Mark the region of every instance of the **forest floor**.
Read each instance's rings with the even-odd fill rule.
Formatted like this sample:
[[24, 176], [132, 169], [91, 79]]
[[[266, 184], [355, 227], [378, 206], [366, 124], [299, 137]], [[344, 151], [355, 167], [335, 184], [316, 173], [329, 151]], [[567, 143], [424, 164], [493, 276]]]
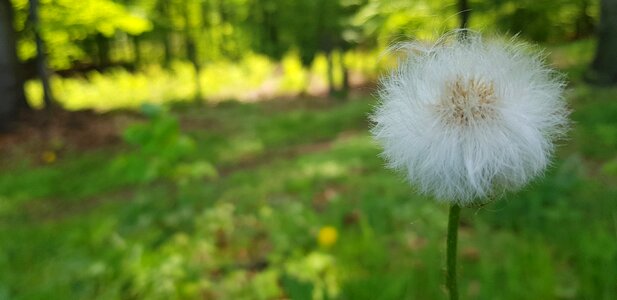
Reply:
[[[44, 124], [23, 125], [0, 139], [0, 299], [442, 299], [445, 233], [448, 208], [414, 192], [395, 171], [387, 170], [369, 133], [367, 117], [376, 101], [370, 96], [356, 95], [346, 101], [324, 98], [281, 99], [254, 103], [225, 102], [214, 105], [175, 104], [167, 108], [144, 106], [139, 112], [119, 111], [104, 114], [59, 112], [56, 119]], [[613, 299], [617, 289], [617, 89], [590, 87], [578, 79], [583, 67], [574, 50], [568, 48], [553, 55], [553, 61], [572, 78], [567, 94], [574, 126], [547, 173], [525, 189], [485, 206], [463, 210], [460, 240], [460, 294], [469, 299], [559, 299]]]

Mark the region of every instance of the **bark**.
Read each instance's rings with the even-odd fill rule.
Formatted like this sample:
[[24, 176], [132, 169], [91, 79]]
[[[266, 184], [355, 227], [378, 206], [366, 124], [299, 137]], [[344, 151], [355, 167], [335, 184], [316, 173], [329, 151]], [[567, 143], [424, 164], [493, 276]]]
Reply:
[[335, 90], [334, 81], [334, 70], [333, 59], [333, 55], [332, 51], [328, 51], [326, 55], [327, 61], [327, 72], [328, 90], [328, 94], [329, 96], [333, 95], [333, 94]]
[[[171, 39], [172, 31], [169, 24], [161, 24], [160, 29], [161, 33], [160, 35], [163, 46], [164, 54], [164, 60], [163, 64], [165, 68], [169, 68], [174, 55], [172, 47], [172, 41]], [[159, 1], [157, 8], [159, 11], [162, 19], [169, 20], [171, 19], [169, 9], [169, 3], [166, 1]]]
[[194, 69], [195, 75], [195, 83], [196, 87], [194, 99], [196, 103], [202, 101], [202, 95], [199, 77], [200, 73], [200, 65], [198, 59], [196, 43], [194, 36], [195, 36], [195, 31], [190, 21], [189, 14], [188, 2], [184, 7], [183, 14], [184, 19], [185, 23], [184, 33], [186, 52], [187, 59], [190, 61]]
[[593, 33], [594, 27], [593, 19], [587, 12], [589, 5], [589, 0], [581, 0], [579, 9], [579, 13], [577, 19], [575, 23], [575, 34], [574, 39], [578, 39], [586, 37]]
[[14, 120], [16, 116], [21, 103], [25, 103], [22, 80], [19, 75], [19, 63], [16, 52], [16, 39], [13, 27], [13, 13], [11, 4], [9, 0], [0, 0], [0, 45], [2, 45], [0, 48], [0, 126], [4, 128], [10, 121]]
[[96, 41], [98, 52], [98, 62], [99, 66], [103, 69], [109, 66], [111, 62], [110, 59], [110, 43], [109, 38], [105, 37], [104, 35], [100, 33], [96, 35]]
[[188, 52], [189, 59], [193, 67], [195, 74], [195, 78], [194, 76], [196, 88], [195, 92], [195, 96], [194, 98], [195, 102], [201, 102], [202, 98], [202, 94], [200, 82], [200, 66], [198, 60], [197, 61], [196, 47], [194, 42], [193, 39], [189, 39], [187, 44]]
[[162, 40], [164, 52], [164, 60], [163, 64], [165, 68], [169, 68], [170, 65], [173, 58], [173, 52], [171, 42], [171, 35], [169, 31], [166, 28], [162, 34]]
[[347, 98], [350, 90], [349, 77], [349, 71], [345, 63], [344, 56], [344, 51], [341, 51], [339, 60], [340, 66], [342, 73], [342, 84], [340, 93], [342, 98], [345, 99]]
[[30, 8], [30, 21], [32, 25], [34, 33], [37, 52], [37, 56], [36, 60], [37, 64], [37, 73], [41, 81], [43, 88], [43, 96], [44, 104], [46, 109], [50, 109], [53, 102], [53, 98], [51, 88], [49, 81], [49, 76], [46, 64], [46, 60], [45, 49], [44, 44], [40, 35], [39, 10], [38, 4], [38, 0], [29, 0]]
[[133, 62], [136, 68], [140, 67], [142, 63], [141, 48], [141, 38], [138, 36], [133, 36], [132, 39], [133, 45], [134, 57]]
[[591, 68], [586, 77], [589, 82], [602, 85], [613, 85], [617, 84], [617, 0], [602, 0], [600, 7], [600, 20], [598, 28], [598, 40], [595, 57], [592, 63]]

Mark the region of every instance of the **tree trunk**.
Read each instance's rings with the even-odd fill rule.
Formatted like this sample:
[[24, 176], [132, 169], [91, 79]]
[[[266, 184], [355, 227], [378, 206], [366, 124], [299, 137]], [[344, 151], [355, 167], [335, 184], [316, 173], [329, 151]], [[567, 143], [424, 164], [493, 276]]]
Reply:
[[96, 35], [96, 41], [98, 52], [98, 63], [100, 68], [103, 69], [108, 68], [111, 62], [110, 59], [110, 43], [109, 38], [106, 37], [102, 34], [100, 33]]
[[587, 11], [589, 6], [589, 0], [580, 0], [579, 13], [575, 23], [575, 34], [574, 38], [577, 39], [583, 38], [588, 36], [592, 33], [594, 29], [594, 25], [592, 17], [588, 15]]
[[[163, 46], [164, 54], [164, 60], [163, 65], [165, 68], [169, 68], [174, 55], [172, 47], [172, 42], [171, 38], [172, 34], [171, 22], [159, 24], [160, 32], [160, 38]], [[170, 8], [169, 7], [170, 4], [166, 1], [158, 1], [157, 8], [162, 19], [167, 20], [171, 20]]]
[[329, 51], [326, 53], [327, 63], [327, 71], [328, 91], [328, 96], [332, 96], [335, 90], [334, 81], [334, 72], [333, 55], [333, 51]]
[[50, 109], [53, 102], [53, 98], [51, 88], [49, 81], [49, 76], [46, 64], [46, 60], [45, 49], [44, 44], [40, 35], [40, 26], [38, 14], [39, 13], [38, 0], [30, 0], [30, 21], [33, 28], [37, 52], [37, 73], [41, 81], [43, 88], [43, 93], [44, 105], [46, 109]]
[[341, 98], [346, 99], [348, 96], [350, 90], [349, 77], [349, 71], [345, 63], [344, 55], [344, 51], [340, 50], [340, 56], [339, 61], [342, 74], [342, 82], [340, 94], [341, 94]]
[[134, 65], [137, 69], [138, 68], [140, 67], [142, 63], [141, 48], [141, 37], [137, 36], [132, 36], [133, 48], [134, 55], [133, 60]]
[[162, 34], [161, 38], [162, 42], [164, 51], [164, 60], [163, 65], [165, 68], [169, 68], [171, 64], [171, 62], [173, 58], [173, 51], [171, 41], [171, 34], [169, 30], [165, 28]]
[[612, 85], [617, 84], [617, 0], [602, 0], [600, 8], [600, 20], [598, 28], [598, 40], [595, 57], [591, 66], [591, 70], [587, 73], [586, 78], [589, 82], [602, 85]]
[[187, 59], [190, 61], [194, 69], [195, 75], [195, 90], [194, 101], [198, 103], [202, 101], [202, 95], [199, 76], [200, 74], [200, 65], [198, 59], [197, 51], [197, 47], [195, 39], [195, 34], [194, 29], [191, 23], [189, 15], [189, 3], [186, 3], [183, 9], [183, 15], [185, 23], [184, 33], [186, 52]]
[[196, 50], [196, 46], [193, 39], [189, 39], [187, 44], [188, 52], [189, 59], [193, 67], [195, 74], [195, 91], [194, 102], [200, 103], [203, 97], [202, 94], [200, 82], [200, 66], [197, 57]]
[[22, 82], [18, 72], [19, 63], [16, 53], [16, 40], [13, 25], [13, 15], [12, 6], [9, 0], [0, 0], [0, 45], [2, 45], [0, 48], [0, 126], [4, 128], [11, 120], [15, 119], [20, 103], [25, 103], [25, 99], [23, 89]]

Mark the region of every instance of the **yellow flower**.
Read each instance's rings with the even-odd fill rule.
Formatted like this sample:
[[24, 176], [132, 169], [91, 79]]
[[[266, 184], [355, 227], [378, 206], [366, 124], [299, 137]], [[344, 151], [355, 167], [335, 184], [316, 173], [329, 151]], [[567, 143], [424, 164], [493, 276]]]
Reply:
[[45, 151], [41, 156], [42, 159], [44, 163], [50, 164], [56, 161], [57, 157], [56, 153], [53, 151]]
[[317, 237], [319, 245], [323, 247], [329, 247], [336, 243], [338, 236], [338, 234], [337, 229], [331, 226], [324, 226], [319, 230], [318, 237]]

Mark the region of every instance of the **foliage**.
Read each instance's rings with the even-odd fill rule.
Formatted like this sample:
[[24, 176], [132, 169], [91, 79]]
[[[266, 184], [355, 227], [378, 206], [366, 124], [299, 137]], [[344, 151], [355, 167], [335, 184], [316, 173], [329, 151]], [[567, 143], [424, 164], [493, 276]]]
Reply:
[[538, 41], [556, 41], [568, 39], [573, 39], [590, 36], [593, 33], [594, 25], [599, 13], [599, 1], [587, 0], [579, 0], [575, 1], [565, 0], [561, 0], [548, 2], [527, 0], [522, 1], [496, 0], [489, 4], [479, 4], [479, 9], [494, 14], [491, 16], [496, 24], [503, 31], [508, 31], [514, 33], [519, 33], [528, 38]]
[[[252, 99], [283, 94], [302, 94], [313, 91], [315, 86], [325, 85], [321, 89], [344, 96], [350, 82], [350, 75], [373, 79], [383, 61], [373, 66], [353, 69], [358, 53], [365, 62], [379, 60], [378, 54], [398, 42], [406, 39], [433, 38], [441, 33], [458, 27], [456, 5], [452, 1], [360, 0], [313, 1], [299, 0], [121, 0], [49, 0], [41, 2], [39, 27], [48, 53], [50, 68], [59, 72], [52, 85], [53, 94], [66, 109], [92, 107], [104, 109], [139, 106], [143, 101], [157, 101], [160, 97], [176, 101], [191, 100], [241, 98], [250, 93]], [[497, 31], [520, 35], [538, 41], [560, 42], [589, 36], [597, 19], [598, 0], [561, 0], [553, 2], [496, 0], [492, 1], [472, 1], [471, 28], [489, 32]], [[19, 36], [19, 53], [22, 60], [30, 62], [24, 73], [29, 78], [35, 78], [33, 59], [36, 54], [32, 24], [28, 20], [28, 0], [12, 0], [16, 13], [15, 27]], [[27, 84], [29, 101], [37, 108], [42, 108], [41, 89], [36, 80]], [[125, 93], [114, 93], [117, 86], [125, 88]], [[324, 66], [314, 77], [315, 66]], [[151, 78], [160, 82], [150, 87]], [[290, 63], [299, 58], [299, 67]]]
[[164, 176], [171, 177], [184, 184], [189, 180], [199, 179], [216, 176], [216, 171], [210, 163], [203, 161], [195, 161], [188, 163], [181, 162], [195, 150], [194, 140], [181, 132], [176, 118], [164, 112], [160, 107], [152, 105], [143, 105], [142, 110], [150, 119], [148, 123], [134, 125], [126, 129], [123, 136], [125, 141], [137, 149], [126, 155], [120, 156], [114, 161], [115, 167], [121, 169], [124, 174], [131, 174], [143, 182], [148, 182]]
[[[255, 2], [256, 13], [252, 15], [254, 23], [258, 24], [256, 31], [257, 35], [254, 41], [256, 49], [278, 60], [288, 51], [293, 50], [299, 53], [303, 65], [310, 65], [318, 52], [330, 52], [336, 49], [348, 49], [351, 44], [358, 41], [359, 34], [351, 22], [352, 17], [365, 1], [359, 0], [331, 1], [309, 1], [295, 0], [291, 1], [271, 0]], [[301, 14], [296, 14], [291, 12], [304, 12]]]
[[[41, 32], [48, 49], [51, 67], [58, 70], [79, 68], [84, 64], [100, 65], [108, 60], [112, 63], [126, 63], [134, 65], [163, 63], [166, 67], [174, 59], [185, 59], [203, 65], [226, 59], [237, 60], [253, 53], [260, 53], [278, 61], [291, 51], [296, 51], [304, 66], [310, 66], [317, 54], [334, 50], [384, 48], [401, 39], [435, 37], [437, 33], [456, 28], [458, 22], [455, 2], [447, 0], [427, 1], [338, 0], [334, 1], [278, 0], [121, 0], [47, 0], [41, 4]], [[516, 33], [538, 41], [561, 41], [589, 36], [598, 17], [598, 0], [520, 1], [496, 0], [492, 1], [471, 1], [471, 27], [475, 29]], [[11, 0], [17, 13], [15, 28], [20, 34], [19, 53], [22, 60], [34, 58], [35, 49], [32, 31], [27, 19], [28, 0]]]
[[[88, 51], [82, 43], [90, 36], [100, 34], [110, 38], [120, 31], [134, 35], [141, 34], [151, 29], [151, 21], [136, 13], [130, 12], [128, 8], [111, 0], [54, 0], [52, 1], [41, 1], [41, 34], [49, 50], [49, 64], [54, 68], [64, 69], [70, 67], [74, 61], [83, 59], [88, 57]], [[22, 60], [32, 59], [36, 54], [36, 49], [33, 38], [32, 32], [26, 32], [28, 13], [28, 0], [12, 0], [17, 13], [16, 18], [16, 30], [23, 33], [20, 40], [18, 54]]]

